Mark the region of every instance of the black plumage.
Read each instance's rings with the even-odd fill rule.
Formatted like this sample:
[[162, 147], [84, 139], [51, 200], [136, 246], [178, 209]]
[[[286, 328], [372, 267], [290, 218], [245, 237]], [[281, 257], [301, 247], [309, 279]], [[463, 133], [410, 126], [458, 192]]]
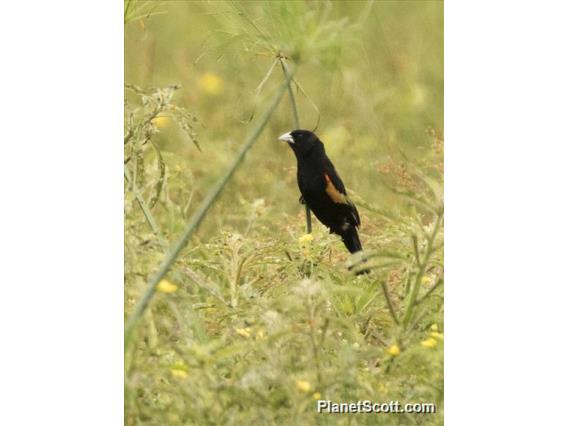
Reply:
[[333, 164], [326, 154], [324, 145], [313, 132], [306, 130], [295, 130], [280, 136], [280, 140], [287, 142], [292, 149], [297, 159], [297, 180], [301, 194], [301, 198], [313, 212], [320, 222], [329, 228], [330, 232], [339, 235], [350, 253], [354, 253], [362, 249], [357, 230], [360, 225], [360, 218], [356, 207], [349, 199], [344, 185]]

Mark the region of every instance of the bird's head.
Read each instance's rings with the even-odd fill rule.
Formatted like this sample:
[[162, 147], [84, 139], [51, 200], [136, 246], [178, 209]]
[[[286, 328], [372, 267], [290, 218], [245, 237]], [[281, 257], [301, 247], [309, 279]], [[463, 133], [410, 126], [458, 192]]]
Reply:
[[292, 131], [281, 135], [278, 139], [287, 143], [292, 149], [297, 157], [302, 157], [310, 153], [315, 147], [319, 147], [323, 148], [323, 144], [319, 139], [316, 134], [308, 130], [294, 130]]

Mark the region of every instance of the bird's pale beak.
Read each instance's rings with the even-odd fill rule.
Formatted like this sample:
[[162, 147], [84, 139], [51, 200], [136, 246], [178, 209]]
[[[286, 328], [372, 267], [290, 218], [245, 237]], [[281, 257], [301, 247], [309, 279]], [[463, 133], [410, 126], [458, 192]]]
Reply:
[[294, 140], [291, 134], [291, 132], [289, 132], [282, 135], [278, 138], [278, 140], [294, 144]]

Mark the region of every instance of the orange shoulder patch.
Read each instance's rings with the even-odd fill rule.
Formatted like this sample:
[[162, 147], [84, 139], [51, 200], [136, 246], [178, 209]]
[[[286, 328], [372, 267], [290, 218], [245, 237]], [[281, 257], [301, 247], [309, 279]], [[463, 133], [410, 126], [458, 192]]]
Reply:
[[324, 174], [326, 182], [326, 187], [325, 191], [335, 203], [349, 204], [348, 203], [346, 199], [345, 195], [339, 192], [335, 187], [332, 182], [330, 178], [327, 174]]

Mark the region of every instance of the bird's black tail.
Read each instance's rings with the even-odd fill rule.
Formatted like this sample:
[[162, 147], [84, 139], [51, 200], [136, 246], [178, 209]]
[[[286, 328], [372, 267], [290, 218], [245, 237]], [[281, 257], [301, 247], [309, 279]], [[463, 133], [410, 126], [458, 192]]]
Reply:
[[[342, 240], [349, 252], [353, 254], [357, 252], [362, 251], [362, 246], [356, 228], [351, 228], [341, 236]], [[368, 274], [370, 271], [370, 269], [366, 267], [359, 267], [356, 273], [356, 275]], [[361, 263], [365, 264], [368, 260], [364, 257]], [[353, 267], [349, 267], [350, 271]]]
[[350, 253], [354, 253], [362, 250], [361, 242], [360, 242], [357, 230], [353, 227], [352, 227], [341, 236], [343, 242]]

